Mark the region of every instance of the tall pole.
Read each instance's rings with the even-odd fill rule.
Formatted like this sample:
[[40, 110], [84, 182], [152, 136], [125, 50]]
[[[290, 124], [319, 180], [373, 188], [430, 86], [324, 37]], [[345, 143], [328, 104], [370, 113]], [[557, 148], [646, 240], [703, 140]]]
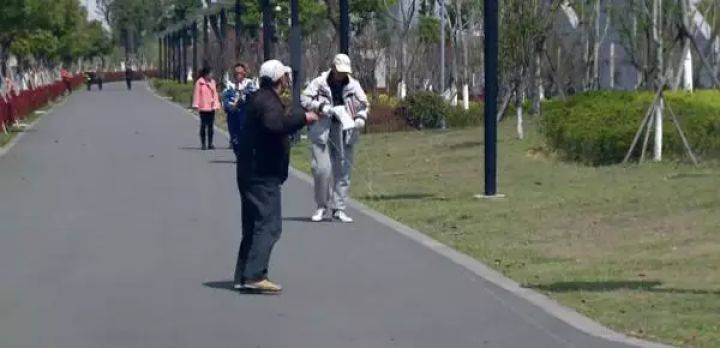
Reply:
[[192, 62], [192, 71], [193, 81], [197, 79], [198, 69], [199, 69], [198, 64], [198, 26], [196, 21], [193, 21], [192, 26], [192, 53], [193, 57]]
[[439, 3], [440, 27], [440, 81], [439, 85], [441, 94], [445, 92], [445, 40], [446, 42], [445, 35], [445, 7], [444, 0], [440, 0]]
[[234, 9], [235, 15], [235, 59], [237, 62], [240, 58], [241, 48], [240, 42], [242, 18], [242, 4], [240, 0], [236, 0]]
[[182, 61], [181, 78], [182, 83], [187, 83], [187, 72], [188, 64], [187, 59], [188, 33], [188, 28], [184, 27], [182, 30], [182, 47], [181, 51], [182, 56], [181, 63]]
[[160, 37], [158, 37], [158, 54], [157, 69], [160, 71], [162, 71], [163, 61], [163, 53], [162, 38]]
[[175, 80], [176, 76], [176, 70], [175, 72], [176, 64], [176, 53], [175, 34], [173, 31], [169, 36], [169, 45], [171, 57], [170, 61], [169, 70], [169, 77], [174, 80]]
[[162, 72], [161, 78], [165, 79], [166, 78], [168, 77], [166, 76], [167, 70], [167, 59], [168, 55], [167, 50], [167, 35], [163, 35], [162, 39], [163, 51], [163, 64], [161, 67], [161, 74]]
[[208, 22], [209, 20], [207, 16], [203, 16], [203, 29], [202, 27], [203, 33], [203, 67], [207, 67], [209, 64], [209, 38], [208, 27], [209, 23]]
[[226, 11], [223, 7], [220, 12], [219, 21], [220, 21], [219, 26], [219, 32], [220, 36], [219, 40], [220, 46], [220, 61], [219, 74], [222, 74], [226, 68], [225, 63], [226, 65], [226, 50], [227, 42], [226, 44], [227, 32], [227, 16]]
[[293, 107], [295, 111], [301, 110], [300, 101], [301, 88], [304, 81], [304, 77], [302, 61], [302, 34], [300, 24], [298, 0], [291, 0], [290, 3], [291, 21], [290, 44], [291, 65], [293, 70], [293, 82], [292, 87]]
[[171, 66], [171, 53], [170, 46], [171, 48], [170, 41], [170, 34], [166, 34], [165, 37], [165, 55], [166, 59], [165, 64], [165, 74], [164, 78], [169, 79], [171, 75], [170, 76]]
[[350, 34], [349, 6], [349, 0], [339, 0], [339, 11], [340, 19], [339, 23], [340, 45], [340, 51], [345, 54], [349, 54]]
[[267, 61], [274, 58], [274, 41], [275, 37], [274, 18], [274, 12], [269, 0], [261, 0], [262, 11], [263, 21], [263, 56], [264, 54], [263, 60]]
[[175, 44], [177, 53], [176, 56], [176, 67], [175, 71], [176, 79], [177, 82], [181, 82], [181, 76], [182, 72], [181, 70], [182, 62], [181, 53], [182, 55], [181, 42], [181, 36], [179, 30], [175, 33], [176, 38], [176, 42]]
[[484, 47], [485, 67], [485, 93], [484, 116], [485, 156], [485, 197], [495, 197], [497, 193], [497, 115], [498, 79], [498, 0], [484, 0], [484, 19], [485, 43]]

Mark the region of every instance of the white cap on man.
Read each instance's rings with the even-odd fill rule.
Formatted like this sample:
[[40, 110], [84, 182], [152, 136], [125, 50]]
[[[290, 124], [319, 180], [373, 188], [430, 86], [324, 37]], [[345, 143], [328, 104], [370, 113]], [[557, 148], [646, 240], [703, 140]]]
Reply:
[[284, 65], [281, 61], [272, 59], [265, 62], [261, 65], [259, 72], [259, 78], [268, 77], [272, 82], [276, 82], [286, 74], [290, 74], [293, 70], [289, 67]]
[[337, 72], [352, 74], [352, 70], [350, 58], [345, 54], [337, 54], [334, 59], [333, 62], [334, 67]]

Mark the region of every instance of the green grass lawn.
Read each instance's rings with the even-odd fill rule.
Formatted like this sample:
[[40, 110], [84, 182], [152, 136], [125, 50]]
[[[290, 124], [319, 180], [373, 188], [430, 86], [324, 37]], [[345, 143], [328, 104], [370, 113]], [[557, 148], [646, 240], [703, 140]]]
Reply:
[[[647, 164], [640, 166], [589, 167], [560, 161], [545, 151], [540, 135], [531, 130], [527, 140], [514, 139], [513, 123], [509, 121], [501, 125], [499, 147], [499, 188], [509, 198], [502, 200], [479, 200], [472, 196], [483, 191], [483, 133], [481, 128], [452, 131], [431, 131], [366, 135], [359, 146], [354, 173], [353, 196], [385, 214], [482, 261], [528, 287], [536, 289], [606, 325], [634, 336], [688, 347], [720, 347], [720, 164], [707, 162], [698, 168], [678, 163]], [[308, 173], [310, 165], [308, 145], [304, 143], [293, 149], [293, 166]]]

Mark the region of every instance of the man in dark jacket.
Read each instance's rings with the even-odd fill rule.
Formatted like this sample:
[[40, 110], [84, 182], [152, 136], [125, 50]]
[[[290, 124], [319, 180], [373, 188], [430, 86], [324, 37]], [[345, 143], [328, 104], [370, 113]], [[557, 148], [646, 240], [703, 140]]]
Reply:
[[128, 91], [132, 89], [133, 71], [133, 70], [130, 64], [129, 63], [126, 65], [125, 78]]
[[290, 84], [290, 68], [276, 60], [269, 60], [262, 65], [260, 71], [260, 89], [250, 98], [245, 123], [238, 140], [237, 153], [237, 179], [242, 201], [242, 242], [239, 249], [234, 281], [236, 289], [263, 294], [279, 294], [283, 289], [268, 279], [268, 266], [272, 248], [279, 239], [282, 231], [281, 198], [281, 186], [286, 180], [288, 176], [290, 143], [288, 136], [308, 124], [318, 120], [315, 113], [305, 113], [301, 110], [296, 110], [288, 115], [286, 108], [279, 96]]

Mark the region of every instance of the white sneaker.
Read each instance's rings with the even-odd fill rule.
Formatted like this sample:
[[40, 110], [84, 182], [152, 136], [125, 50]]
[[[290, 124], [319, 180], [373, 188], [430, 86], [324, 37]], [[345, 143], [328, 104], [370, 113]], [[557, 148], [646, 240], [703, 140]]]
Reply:
[[333, 215], [333, 217], [339, 220], [344, 223], [352, 223], [354, 220], [343, 211], [341, 210], [337, 210]]
[[325, 217], [326, 209], [324, 208], [318, 208], [315, 213], [316, 214], [312, 215], [311, 220], [314, 222], [319, 222], [323, 221]]

